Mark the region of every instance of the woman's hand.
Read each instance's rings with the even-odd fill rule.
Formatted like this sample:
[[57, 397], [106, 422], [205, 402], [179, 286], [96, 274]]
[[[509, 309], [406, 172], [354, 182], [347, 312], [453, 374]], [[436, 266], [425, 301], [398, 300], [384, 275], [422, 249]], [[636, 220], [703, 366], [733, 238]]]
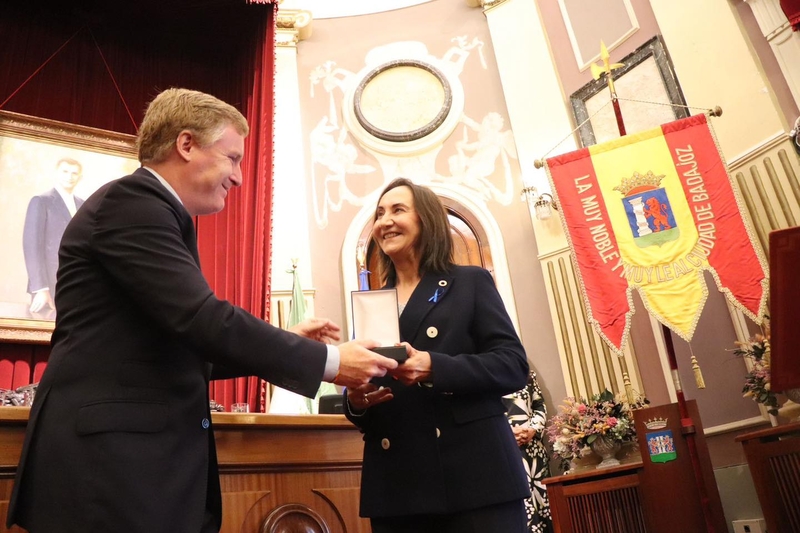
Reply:
[[526, 445], [531, 442], [536, 434], [536, 430], [532, 427], [519, 425], [521, 426], [512, 426], [512, 430], [514, 434], [515, 439], [518, 446], [522, 446]]
[[393, 396], [391, 389], [387, 387], [378, 388], [375, 384], [367, 383], [367, 384], [352, 388], [347, 388], [347, 400], [352, 410], [359, 411], [365, 411], [368, 407], [391, 400]]
[[411, 385], [421, 382], [428, 382], [432, 381], [431, 359], [429, 352], [416, 350], [408, 342], [403, 342], [398, 345], [405, 346], [408, 359], [395, 369], [388, 371], [391, 375], [406, 385]]

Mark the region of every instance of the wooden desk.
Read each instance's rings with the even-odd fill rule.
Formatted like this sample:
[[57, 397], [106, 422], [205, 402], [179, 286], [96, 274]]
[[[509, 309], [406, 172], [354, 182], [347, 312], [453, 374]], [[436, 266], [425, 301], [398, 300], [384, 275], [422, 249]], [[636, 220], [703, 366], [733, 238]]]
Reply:
[[787, 424], [736, 436], [735, 440], [742, 443], [768, 530], [772, 532], [800, 532], [800, 445], [800, 423]]
[[[216, 439], [223, 503], [223, 522], [221, 533], [260, 533], [262, 525], [274, 511], [273, 518], [281, 513], [298, 514], [325, 521], [331, 533], [370, 533], [369, 521], [358, 517], [363, 444], [360, 432], [342, 415], [311, 415], [301, 416], [254, 414], [212, 413], [212, 420]], [[0, 412], [0, 532], [24, 531], [18, 528], [6, 529], [4, 525], [15, 472], [21, 451], [29, 410], [22, 407], [1, 407]]]

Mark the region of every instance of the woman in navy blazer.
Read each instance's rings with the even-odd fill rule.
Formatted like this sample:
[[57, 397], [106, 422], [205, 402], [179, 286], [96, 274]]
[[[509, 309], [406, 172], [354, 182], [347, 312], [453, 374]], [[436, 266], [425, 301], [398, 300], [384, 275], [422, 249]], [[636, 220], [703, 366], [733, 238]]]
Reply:
[[400, 304], [400, 333], [409, 358], [389, 377], [375, 379], [369, 384], [347, 390], [346, 416], [364, 432], [364, 454], [361, 493], [361, 516], [370, 517], [373, 533], [465, 533], [522, 533], [526, 529], [523, 500], [531, 494], [515, 440], [506, 418], [502, 396], [524, 387], [529, 369], [526, 355], [489, 272], [479, 267], [453, 265], [450, 228], [443, 205], [433, 192], [401, 177], [388, 184], [377, 205], [372, 237], [378, 246], [382, 278], [397, 291]]

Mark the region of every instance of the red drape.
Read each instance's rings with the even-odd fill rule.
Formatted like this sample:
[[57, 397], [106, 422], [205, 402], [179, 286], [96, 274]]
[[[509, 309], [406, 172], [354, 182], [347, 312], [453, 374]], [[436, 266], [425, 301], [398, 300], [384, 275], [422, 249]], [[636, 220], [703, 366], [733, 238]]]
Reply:
[[[208, 92], [232, 104], [246, 114], [252, 128], [247, 147], [250, 159], [245, 163], [246, 182], [259, 188], [245, 194], [232, 194], [225, 221], [205, 224], [199, 232], [206, 266], [216, 270], [214, 286], [218, 293], [262, 317], [267, 317], [269, 268], [269, 208], [271, 201], [272, 126], [275, 5], [269, 0], [188, 0], [173, 5], [156, 0], [129, 2], [86, 2], [78, 0], [62, 3], [4, 0], [0, 26], [0, 109], [134, 135], [149, 100], [166, 87], [184, 87]], [[39, 381], [50, 347], [14, 343], [0, 343], [0, 387]], [[229, 254], [248, 266], [241, 270], [215, 265], [217, 252], [224, 261]]]
[[794, 31], [800, 31], [800, 0], [781, 0], [780, 3], [781, 7], [789, 21]]
[[[225, 299], [267, 321], [269, 307], [270, 250], [272, 186], [272, 145], [274, 106], [274, 66], [275, 8], [263, 22], [259, 40], [254, 46], [252, 63], [256, 66], [245, 114], [252, 129], [246, 141], [242, 186], [229, 197], [226, 208], [214, 216], [198, 218], [198, 245], [203, 271], [218, 297]], [[249, 403], [251, 412], [264, 412], [268, 398], [262, 398], [262, 381], [255, 376], [213, 381], [210, 385], [209, 396], [228, 411], [232, 403]]]
[[50, 349], [48, 345], [12, 344], [0, 344], [0, 389], [12, 390], [25, 385], [38, 382], [44, 370]]

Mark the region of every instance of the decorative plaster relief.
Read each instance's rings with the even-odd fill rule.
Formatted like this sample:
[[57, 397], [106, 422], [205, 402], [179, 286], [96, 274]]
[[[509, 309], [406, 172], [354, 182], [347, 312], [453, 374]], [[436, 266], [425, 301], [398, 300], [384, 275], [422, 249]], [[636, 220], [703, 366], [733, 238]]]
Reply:
[[[314, 209], [316, 222], [320, 228], [327, 227], [329, 212], [339, 212], [345, 202], [358, 207], [374, 201], [373, 197], [393, 178], [405, 176], [423, 184], [440, 183], [474, 197], [484, 203], [492, 200], [508, 206], [515, 197], [510, 160], [517, 158], [513, 136], [500, 113], [491, 111], [478, 121], [464, 114], [465, 94], [460, 78], [465, 63], [476, 50], [482, 68], [487, 68], [481, 39], [459, 36], [451, 39], [452, 45], [441, 58], [432, 56], [422, 42], [397, 42], [374, 48], [366, 54], [364, 66], [357, 74], [341, 67], [332, 58], [310, 72], [311, 98], [316, 96], [315, 87], [320, 86], [328, 95], [328, 114], [320, 118], [309, 135]], [[379, 186], [366, 193], [358, 194], [347, 184], [359, 175], [375, 175], [381, 176]], [[450, 175], [442, 175], [435, 169], [440, 157], [444, 158]], [[447, 141], [458, 127], [459, 138], [441, 154]]]

